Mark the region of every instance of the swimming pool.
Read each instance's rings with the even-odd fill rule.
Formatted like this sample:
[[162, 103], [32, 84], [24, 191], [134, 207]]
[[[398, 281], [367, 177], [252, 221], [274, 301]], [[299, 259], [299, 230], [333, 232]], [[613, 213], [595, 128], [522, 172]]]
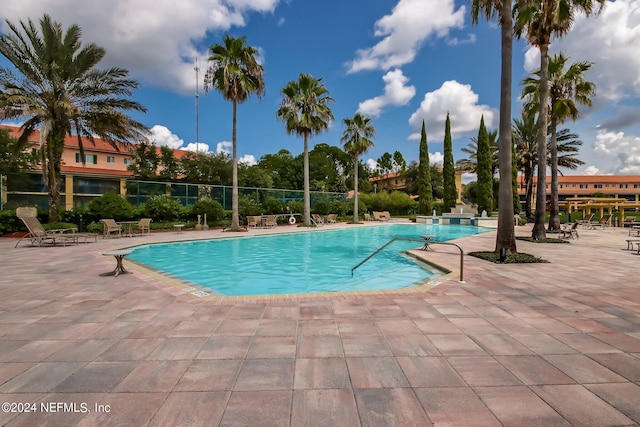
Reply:
[[481, 233], [489, 230], [473, 226], [396, 224], [378, 226], [356, 227], [337, 230], [322, 230], [274, 235], [252, 236], [144, 245], [136, 247], [128, 259], [180, 281], [206, 288], [214, 294], [229, 296], [236, 296], [392, 289], [398, 289], [429, 280], [435, 273], [403, 255], [401, 251], [422, 246], [419, 242], [396, 241], [369, 261], [358, 268], [352, 276], [352, 268], [390, 240], [396, 237], [419, 239], [421, 235], [429, 234], [437, 237], [432, 241], [444, 241]]

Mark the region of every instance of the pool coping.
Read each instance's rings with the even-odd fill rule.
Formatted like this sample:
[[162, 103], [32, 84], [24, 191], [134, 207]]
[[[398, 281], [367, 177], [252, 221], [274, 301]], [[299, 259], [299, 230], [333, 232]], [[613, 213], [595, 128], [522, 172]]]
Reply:
[[[442, 262], [427, 258], [424, 250], [418, 248], [401, 251], [413, 257], [415, 262], [424, 262], [444, 274], [437, 274], [402, 288], [391, 289], [343, 291], [279, 294], [263, 294], [232, 296], [217, 294], [213, 290], [186, 280], [174, 279], [163, 273], [132, 260], [126, 259], [124, 261], [128, 269], [136, 271], [160, 282], [164, 285], [184, 292], [202, 301], [213, 301], [221, 303], [248, 302], [259, 300], [269, 301], [284, 299], [300, 299], [338, 297], [402, 294], [423, 293], [449, 280], [454, 280], [460, 276], [454, 268]], [[292, 229], [286, 226], [279, 229], [268, 229], [258, 235], [245, 233], [234, 233], [227, 235], [190, 236], [190, 238], [185, 239], [182, 232], [179, 239], [171, 238], [157, 241], [121, 246], [113, 249], [125, 249], [145, 245], [208, 240], [234, 238], [248, 238], [260, 236], [290, 234], [304, 232], [322, 232], [332, 230], [341, 230], [347, 228], [351, 224], [343, 223], [337, 223], [334, 227], [308, 228], [296, 227]], [[412, 222], [396, 220], [384, 223], [374, 222], [356, 224], [360, 226], [385, 226], [402, 224], [407, 225], [416, 225]]]

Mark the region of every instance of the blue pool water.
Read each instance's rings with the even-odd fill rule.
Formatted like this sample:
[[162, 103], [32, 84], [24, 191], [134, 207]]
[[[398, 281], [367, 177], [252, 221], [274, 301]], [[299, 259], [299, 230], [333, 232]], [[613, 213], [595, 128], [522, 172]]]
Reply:
[[396, 237], [420, 239], [421, 235], [429, 234], [437, 237], [432, 241], [445, 241], [489, 231], [485, 228], [470, 226], [407, 224], [391, 224], [372, 227], [356, 227], [338, 230], [321, 230], [277, 235], [242, 237], [145, 245], [136, 247], [128, 259], [151, 268], [176, 279], [210, 289], [212, 293], [230, 296], [350, 291], [363, 290], [397, 289], [428, 280], [434, 273], [402, 255], [402, 251], [423, 246], [418, 242], [397, 241], [351, 273], [352, 268], [390, 240]]

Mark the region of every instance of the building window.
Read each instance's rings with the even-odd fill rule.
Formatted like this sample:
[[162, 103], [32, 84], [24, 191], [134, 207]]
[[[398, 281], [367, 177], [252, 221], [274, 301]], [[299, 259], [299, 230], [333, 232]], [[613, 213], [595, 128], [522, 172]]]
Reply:
[[628, 184], [621, 184], [620, 183], [619, 188], [628, 188]]
[[640, 188], [640, 184], [634, 184], [634, 187], [632, 188]]
[[115, 157], [113, 156], [107, 156], [107, 163], [115, 163]]
[[131, 159], [129, 158], [124, 158], [124, 164], [126, 165], [130, 165], [131, 163]]
[[599, 189], [603, 188], [603, 185], [601, 184], [594, 184], [594, 188], [599, 188]]
[[[97, 164], [97, 155], [89, 154], [85, 154], [84, 156], [85, 160], [84, 164], [85, 163], [93, 164]], [[76, 153], [76, 163], [82, 163], [82, 158], [80, 153]]]
[[588, 184], [581, 184], [580, 183], [579, 188], [584, 189], [588, 188]]

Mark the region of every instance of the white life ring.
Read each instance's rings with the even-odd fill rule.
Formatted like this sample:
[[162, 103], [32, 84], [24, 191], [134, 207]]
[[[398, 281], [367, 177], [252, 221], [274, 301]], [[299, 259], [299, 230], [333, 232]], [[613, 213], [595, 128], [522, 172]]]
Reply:
[[297, 222], [295, 217], [294, 216], [290, 216], [289, 221], [290, 224], [293, 225], [297, 223], [295, 222]]

